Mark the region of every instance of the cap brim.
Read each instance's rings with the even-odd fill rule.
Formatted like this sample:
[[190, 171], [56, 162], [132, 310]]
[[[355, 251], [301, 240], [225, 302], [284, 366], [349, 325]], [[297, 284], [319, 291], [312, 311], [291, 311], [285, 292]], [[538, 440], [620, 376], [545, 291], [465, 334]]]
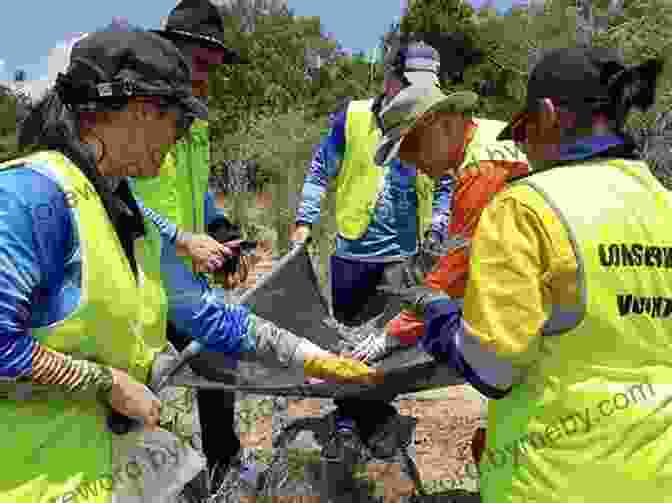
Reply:
[[186, 109], [189, 115], [197, 119], [208, 120], [208, 107], [203, 103], [199, 100], [193, 96], [189, 96], [180, 100], [180, 104]]
[[431, 106], [428, 110], [418, 117], [418, 120], [428, 113], [442, 112], [465, 113], [473, 111], [477, 105], [480, 99], [479, 95], [471, 91], [460, 91], [448, 94], [442, 99]]
[[419, 86], [426, 87], [433, 86], [440, 87], [439, 77], [434, 73], [429, 71], [409, 71], [404, 73], [404, 77], [414, 86]]
[[221, 50], [225, 53], [225, 60], [223, 64], [248, 64], [250, 61], [242, 57], [239, 53], [228, 47], [221, 41], [213, 37], [177, 30], [150, 30], [151, 32], [159, 35], [172, 41], [178, 40], [184, 40], [191, 41], [202, 44]]

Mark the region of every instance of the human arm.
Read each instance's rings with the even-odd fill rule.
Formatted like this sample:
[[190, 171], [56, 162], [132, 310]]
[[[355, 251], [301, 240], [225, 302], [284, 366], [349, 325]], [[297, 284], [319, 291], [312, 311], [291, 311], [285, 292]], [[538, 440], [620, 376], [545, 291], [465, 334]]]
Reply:
[[338, 176], [345, 149], [345, 131], [347, 112], [347, 105], [334, 115], [331, 128], [328, 134], [317, 147], [311, 160], [309, 169], [304, 181], [301, 200], [296, 213], [296, 230], [292, 237], [292, 241], [304, 241], [310, 233], [310, 227], [319, 223], [322, 199], [326, 193], [330, 179]]
[[[308, 376], [319, 377], [321, 372], [331, 373], [331, 378], [336, 379], [347, 377], [355, 362], [339, 359], [334, 355], [283, 329], [268, 321], [253, 315], [247, 306], [225, 303], [207, 283], [196, 278], [176, 258], [173, 252], [166, 248], [162, 258], [162, 270], [169, 303], [169, 317], [179, 331], [199, 341], [210, 350], [226, 354], [236, 359], [251, 359], [274, 364], [279, 363], [287, 367], [302, 368]], [[356, 368], [362, 378], [368, 378], [371, 370], [365, 366]]]
[[189, 256], [194, 262], [195, 267], [198, 272], [212, 272], [218, 269], [223, 264], [223, 257], [232, 254], [229, 249], [206, 234], [195, 234], [181, 230], [170, 220], [144, 204], [135, 183], [132, 178], [128, 178], [129, 185], [132, 189], [137, 204], [144, 216], [154, 224], [165, 241], [175, 244], [178, 256]]
[[[443, 184], [443, 192], [435, 196], [435, 212], [436, 218], [432, 225], [441, 226], [443, 241], [441, 248], [442, 255], [437, 259], [432, 270], [424, 276], [424, 286], [446, 293], [455, 298], [463, 298], [468, 275], [471, 238], [484, 208], [504, 186], [507, 175], [505, 171], [494, 169], [487, 161], [478, 165], [468, 167], [449, 185], [444, 178], [439, 181]], [[424, 321], [411, 311], [404, 310], [386, 325], [387, 336], [400, 339], [403, 344], [413, 344], [424, 334]], [[445, 211], [445, 204], [450, 204], [450, 209]]]
[[66, 199], [55, 183], [42, 174], [25, 168], [0, 173], [0, 259], [4, 265], [0, 270], [0, 378], [4, 382], [2, 388], [11, 394], [18, 390], [17, 382], [26, 382], [46, 387], [62, 394], [78, 397], [98, 395], [119, 412], [144, 419], [151, 426], [158, 418], [153, 419], [158, 403], [146, 391], [144, 385], [131, 378], [126, 372], [55, 351], [38, 342], [31, 334], [31, 327], [42, 326], [54, 321], [53, 314], [45, 309], [36, 310], [35, 306], [52, 306], [50, 296], [60, 294], [64, 282], [71, 280], [66, 274], [65, 264], [79, 249]]
[[219, 221], [226, 220], [228, 221], [228, 218], [224, 210], [219, 207], [216, 203], [214, 194], [209, 190], [204, 194], [204, 219], [206, 228], [210, 225]]
[[469, 275], [462, 312], [456, 302], [448, 297], [427, 303], [423, 308], [427, 334], [420, 340], [425, 349], [456, 369], [483, 395], [494, 399], [503, 398], [518, 381], [522, 372], [540, 357], [541, 330], [547, 319], [544, 294], [546, 287], [543, 280], [553, 272], [549, 266], [555, 253], [546, 225], [531, 208], [504, 193], [491, 203], [482, 214], [472, 245]]
[[435, 184], [432, 212], [432, 221], [430, 231], [432, 234], [432, 238], [441, 242], [447, 237], [451, 213], [451, 205], [455, 182], [452, 176], [445, 176], [438, 179]]
[[159, 213], [144, 205], [141, 199], [134, 193], [135, 198], [139, 208], [145, 217], [149, 219], [156, 227], [162, 237], [170, 242], [175, 242], [178, 234], [178, 230], [177, 226], [160, 215]]

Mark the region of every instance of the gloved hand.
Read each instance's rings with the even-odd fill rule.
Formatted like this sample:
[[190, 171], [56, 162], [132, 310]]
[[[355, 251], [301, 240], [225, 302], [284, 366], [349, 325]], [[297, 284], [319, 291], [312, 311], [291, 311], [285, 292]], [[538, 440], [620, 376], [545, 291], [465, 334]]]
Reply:
[[419, 286], [397, 289], [384, 286], [377, 289], [387, 294], [395, 296], [399, 298], [404, 309], [412, 311], [421, 319], [423, 318], [427, 305], [436, 300], [441, 299], [449, 300], [452, 298], [441, 291], [424, 286]]
[[442, 237], [437, 231], [430, 230], [425, 233], [424, 239], [422, 243], [422, 249], [429, 252], [439, 253], [441, 248]]
[[371, 334], [358, 344], [351, 352], [351, 356], [363, 362], [373, 362], [382, 359], [397, 348], [402, 346], [401, 341], [397, 338], [389, 335], [384, 332], [376, 332]]
[[306, 378], [313, 378], [342, 383], [355, 383], [366, 384], [377, 382], [383, 377], [380, 371], [369, 367], [363, 363], [352, 358], [341, 357], [320, 347], [308, 340], [283, 329], [272, 323], [256, 316], [252, 315], [252, 327], [256, 341], [256, 347], [254, 353], [248, 356], [272, 365], [279, 363], [288, 368], [302, 369]]
[[377, 384], [381, 383], [384, 377], [384, 372], [380, 369], [372, 368], [361, 362], [352, 358], [333, 355], [332, 357], [315, 356], [307, 357], [303, 363], [304, 373], [306, 377], [344, 384]]

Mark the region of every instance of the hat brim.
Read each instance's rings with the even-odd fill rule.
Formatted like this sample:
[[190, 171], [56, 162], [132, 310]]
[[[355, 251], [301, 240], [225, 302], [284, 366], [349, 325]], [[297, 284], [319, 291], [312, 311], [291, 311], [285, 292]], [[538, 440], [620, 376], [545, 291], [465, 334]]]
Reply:
[[403, 140], [408, 134], [414, 130], [419, 120], [428, 113], [445, 112], [463, 113], [473, 110], [479, 100], [479, 96], [475, 93], [468, 91], [450, 93], [449, 95], [437, 102], [417, 117], [410, 123], [401, 128], [390, 131], [379, 143], [374, 158], [374, 163], [378, 166], [384, 166], [390, 163], [398, 154]]
[[194, 96], [189, 96], [184, 98], [180, 99], [180, 104], [187, 112], [191, 116], [197, 119], [208, 120], [208, 107]]
[[429, 71], [408, 71], [404, 73], [404, 77], [409, 81], [411, 85], [416, 86], [428, 87], [433, 86], [440, 87], [440, 82], [437, 74]]
[[497, 139], [499, 141], [509, 140], [513, 140], [513, 133], [514, 129], [522, 124], [528, 120], [529, 114], [527, 109], [516, 113], [511, 120], [502, 131], [498, 134]]
[[248, 60], [242, 57], [239, 53], [228, 47], [221, 41], [215, 37], [178, 30], [150, 30], [151, 32], [173, 41], [189, 41], [208, 46], [216, 49], [221, 50], [225, 53], [225, 59], [224, 64], [249, 64]]

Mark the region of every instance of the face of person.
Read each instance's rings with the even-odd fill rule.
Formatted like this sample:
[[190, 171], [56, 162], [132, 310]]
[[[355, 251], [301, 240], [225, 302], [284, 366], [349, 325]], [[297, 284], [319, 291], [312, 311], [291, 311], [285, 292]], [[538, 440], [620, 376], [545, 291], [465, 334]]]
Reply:
[[180, 49], [189, 63], [192, 74], [192, 85], [195, 95], [203, 97], [207, 96], [208, 90], [209, 73], [214, 67], [225, 63], [226, 54], [223, 50], [208, 46], [190, 43], [188, 44], [181, 44]]
[[101, 174], [112, 176], [154, 177], [159, 175], [165, 155], [178, 139], [178, 122], [181, 112], [175, 107], [160, 106], [155, 100], [134, 100], [122, 111], [107, 113], [104, 122], [95, 126], [93, 145], [98, 149], [102, 148], [97, 143], [103, 143], [99, 167]]
[[419, 170], [431, 177], [439, 177], [452, 174], [459, 165], [461, 161], [465, 133], [466, 121], [463, 115], [451, 113], [440, 113], [422, 119], [413, 131], [403, 140], [399, 156], [401, 160], [414, 163]]

